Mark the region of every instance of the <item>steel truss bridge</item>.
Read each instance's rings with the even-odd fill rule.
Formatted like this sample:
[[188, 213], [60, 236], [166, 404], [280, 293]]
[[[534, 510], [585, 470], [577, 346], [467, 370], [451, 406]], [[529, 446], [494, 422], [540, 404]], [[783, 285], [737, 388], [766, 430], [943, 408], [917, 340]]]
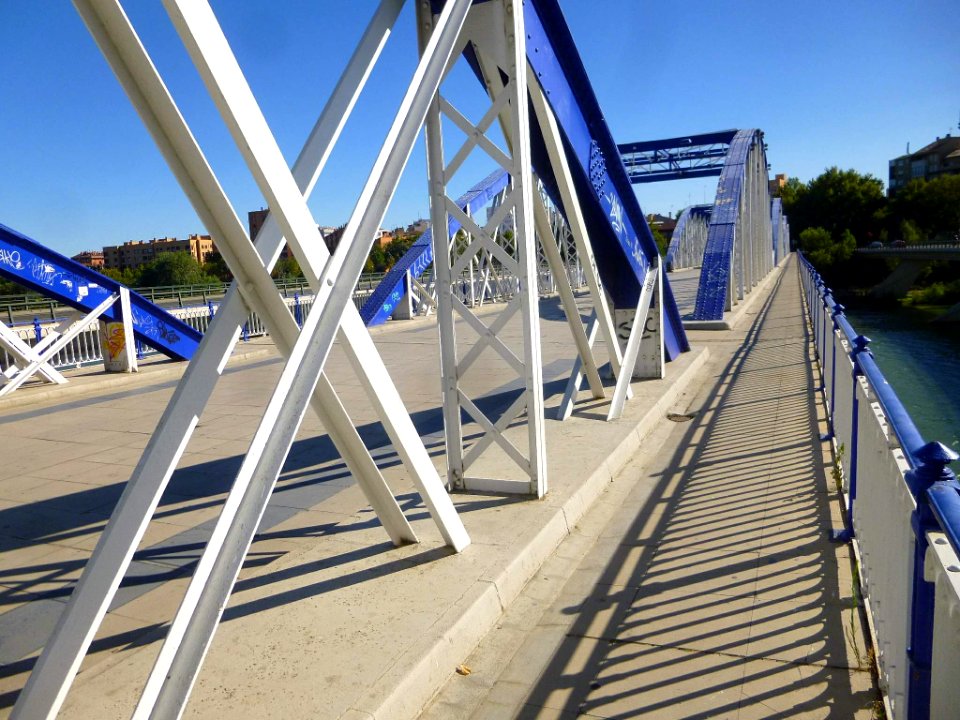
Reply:
[[[763, 132], [747, 129], [618, 146], [607, 125], [557, 0], [436, 0], [416, 2], [419, 60], [334, 255], [329, 254], [306, 203], [398, 18], [404, 0], [381, 0], [292, 168], [288, 167], [215, 15], [203, 0], [165, 0], [168, 15], [271, 212], [256, 237], [250, 237], [143, 43], [117, 0], [73, 0], [85, 24], [235, 277], [130, 480], [55, 630], [17, 701], [13, 718], [55, 718], [251, 312], [264, 323], [285, 363], [247, 452], [140, 696], [136, 717], [180, 717], [294, 438], [308, 410], [317, 416], [395, 545], [418, 539], [324, 369], [336, 339], [445, 543], [458, 553], [471, 542], [448, 491], [462, 489], [540, 498], [549, 492], [537, 291], [546, 273], [566, 313], [573, 367], [558, 419], [564, 419], [580, 401], [604, 407], [607, 421], [620, 417], [634, 378], [661, 378], [689, 344], [665, 269], [702, 268], [693, 320], [719, 320], [785, 258], [790, 231], [779, 202], [770, 198]], [[413, 312], [436, 313], [439, 331], [446, 473], [440, 476], [368, 331], [367, 325]], [[431, 228], [399, 263], [361, 314], [350, 301], [358, 277], [421, 130], [425, 131]], [[631, 184], [708, 175], [720, 176], [715, 202], [683, 211], [664, 266]], [[498, 418], [486, 415], [464, 381], [485, 349], [500, 357], [519, 390]], [[312, 306], [298, 324], [269, 275], [287, 242], [313, 290]], [[514, 474], [488, 478], [480, 461], [493, 448], [514, 461]], [[470, 154], [484, 155], [493, 172], [472, 186], [458, 174]], [[457, 109], [466, 93], [482, 93], [489, 105], [476, 123]], [[478, 83], [464, 88], [446, 78], [455, 63], [465, 63]], [[480, 316], [473, 311], [490, 298], [497, 282], [502, 301]], [[481, 429], [479, 441], [464, 443], [464, 417]], [[456, 335], [466, 327], [478, 338], [469, 347]], [[519, 327], [519, 341], [509, 344], [502, 329]], [[607, 363], [615, 381], [612, 390], [600, 377]], [[453, 187], [472, 188], [453, 199]], [[585, 299], [590, 320], [580, 319]]]

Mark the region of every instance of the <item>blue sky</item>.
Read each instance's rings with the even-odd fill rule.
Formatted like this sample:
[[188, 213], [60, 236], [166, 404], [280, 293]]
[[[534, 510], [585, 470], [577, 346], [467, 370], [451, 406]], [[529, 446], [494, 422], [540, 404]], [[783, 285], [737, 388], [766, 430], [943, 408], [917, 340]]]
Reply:
[[[771, 170], [809, 180], [831, 164], [873, 174], [886, 181], [887, 160], [948, 133], [960, 133], [960, 14], [955, 0], [922, 2], [661, 2], [560, 0], [614, 137], [620, 142], [755, 126], [765, 130]], [[205, 232], [69, 2], [3, 1], [0, 13], [0, 221], [66, 254], [131, 240]], [[288, 160], [291, 164], [376, 5], [370, 0], [214, 0], [213, 7]], [[347, 220], [417, 60], [410, 2], [309, 204], [319, 224], [336, 225]], [[159, 2], [140, 0], [124, 5], [240, 215], [265, 204], [190, 63]], [[716, 180], [641, 185], [636, 191], [645, 212], [673, 212], [689, 204], [712, 200]], [[417, 145], [384, 225], [407, 224], [428, 211], [422, 143]], [[456, 72], [448, 82], [449, 94], [475, 116], [483, 106], [478, 87], [465, 72]], [[462, 186], [482, 177], [485, 165], [479, 160], [465, 169]]]

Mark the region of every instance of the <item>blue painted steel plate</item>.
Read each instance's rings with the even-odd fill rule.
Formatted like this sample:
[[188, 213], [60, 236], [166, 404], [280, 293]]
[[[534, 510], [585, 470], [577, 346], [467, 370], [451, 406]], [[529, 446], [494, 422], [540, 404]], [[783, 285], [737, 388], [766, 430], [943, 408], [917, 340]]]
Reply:
[[[85, 312], [90, 312], [109, 297], [119, 291], [121, 284], [56, 252], [18, 232], [0, 224], [0, 274], [45, 296]], [[171, 358], [185, 360], [191, 358], [202, 338], [198, 331], [136, 293], [130, 292], [133, 327], [137, 338]], [[109, 320], [120, 321], [119, 308], [115, 303], [103, 316]]]

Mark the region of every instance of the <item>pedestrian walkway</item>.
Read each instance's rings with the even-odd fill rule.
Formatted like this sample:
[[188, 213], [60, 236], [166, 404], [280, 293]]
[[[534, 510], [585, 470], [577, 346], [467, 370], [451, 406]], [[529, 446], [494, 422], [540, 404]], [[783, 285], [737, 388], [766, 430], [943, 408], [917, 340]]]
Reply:
[[499, 623], [425, 711], [422, 718], [658, 718], [882, 718], [849, 548], [828, 543], [827, 529], [840, 526], [839, 503], [824, 445], [816, 441], [823, 424], [816, 396], [809, 334], [804, 321], [795, 261], [791, 261], [772, 297], [752, 325], [739, 331], [692, 334], [693, 344], [712, 344], [714, 383], [707, 383], [691, 406], [690, 419], [647, 440], [646, 451], [624, 469]]

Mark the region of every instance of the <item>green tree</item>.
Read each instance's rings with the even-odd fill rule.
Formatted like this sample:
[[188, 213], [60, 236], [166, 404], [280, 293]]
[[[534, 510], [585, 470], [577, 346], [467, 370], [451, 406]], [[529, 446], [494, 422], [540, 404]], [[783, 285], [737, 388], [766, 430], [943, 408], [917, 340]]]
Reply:
[[0, 278], [0, 295], [22, 295], [33, 292], [16, 283], [16, 282]]
[[806, 192], [806, 185], [796, 177], [790, 177], [785, 184], [777, 189], [775, 195], [781, 198], [785, 207], [791, 207], [795, 205], [800, 195]]
[[917, 226], [914, 222], [904, 219], [900, 224], [900, 236], [907, 245], [916, 245], [926, 243], [926, 238], [924, 234]]
[[141, 286], [141, 268], [125, 268], [121, 270], [113, 268], [101, 268], [98, 272], [129, 287]]
[[383, 272], [387, 266], [387, 259], [383, 249], [379, 244], [374, 244], [368, 256], [368, 262], [372, 267], [371, 272]]
[[206, 256], [208, 257], [203, 265], [203, 270], [206, 274], [217, 278], [222, 282], [230, 282], [233, 278], [231, 271], [219, 251], [215, 250]]
[[669, 246], [669, 241], [664, 236], [660, 230], [652, 226], [651, 225], [650, 229], [659, 252], [661, 256], [665, 257]]
[[853, 170], [840, 170], [836, 167], [832, 167], [803, 186], [795, 178], [791, 178], [781, 191], [785, 211], [789, 219], [792, 233], [800, 233], [809, 228], [823, 228], [834, 238], [842, 238], [844, 230], [849, 230], [861, 245], [866, 245], [879, 238], [885, 223], [887, 203], [880, 180], [868, 174], [861, 174]]
[[892, 201], [894, 218], [901, 223], [905, 221], [910, 221], [921, 234], [942, 241], [951, 240], [960, 229], [960, 175], [944, 175], [929, 181], [922, 179], [913, 180], [896, 193]]
[[218, 278], [206, 274], [197, 261], [191, 254], [184, 252], [163, 253], [150, 262], [142, 266], [138, 285], [150, 287], [184, 285], [219, 284]]
[[277, 262], [272, 272], [272, 277], [276, 279], [295, 280], [304, 276], [296, 259], [291, 257], [280, 257]]
[[856, 248], [856, 241], [850, 230], [844, 230], [841, 234], [839, 240], [835, 240], [829, 231], [822, 227], [807, 228], [800, 233], [799, 240], [799, 247], [818, 270], [824, 269], [849, 259]]

